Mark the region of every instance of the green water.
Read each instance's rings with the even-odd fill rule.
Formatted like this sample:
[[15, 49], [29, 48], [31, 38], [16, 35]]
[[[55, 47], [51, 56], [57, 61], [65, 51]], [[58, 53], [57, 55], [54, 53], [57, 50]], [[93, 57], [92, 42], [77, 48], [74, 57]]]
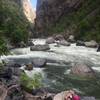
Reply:
[[71, 74], [66, 74], [66, 72], [70, 67], [70, 65], [66, 66], [58, 66], [48, 65], [44, 70], [45, 74], [46, 72], [47, 84], [48, 86], [58, 92], [63, 91], [69, 89], [76, 89], [78, 90], [80, 95], [90, 96], [94, 96], [100, 100], [100, 73], [98, 73], [96, 79], [84, 79], [73, 76], [69, 75]]

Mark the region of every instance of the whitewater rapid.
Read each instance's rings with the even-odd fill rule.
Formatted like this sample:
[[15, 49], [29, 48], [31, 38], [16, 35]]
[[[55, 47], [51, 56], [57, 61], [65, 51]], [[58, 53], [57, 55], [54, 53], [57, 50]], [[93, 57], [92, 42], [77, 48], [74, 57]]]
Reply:
[[[11, 50], [11, 55], [6, 56], [2, 56], [1, 59], [7, 61], [13, 61], [15, 60], [20, 62], [25, 61], [25, 62], [32, 61], [32, 59], [37, 57], [41, 58], [52, 59], [50, 60], [55, 60], [62, 63], [62, 62], [67, 63], [72, 63], [72, 64], [76, 62], [83, 62], [88, 64], [92, 64], [91, 65], [93, 68], [94, 69], [98, 71], [100, 71], [100, 52], [96, 52], [97, 49], [95, 48], [90, 48], [82, 46], [76, 46], [76, 44], [71, 44], [71, 46], [62, 46], [58, 47], [54, 46], [57, 44], [53, 43], [55, 44], [50, 44], [50, 50], [48, 51], [30, 51], [30, 47], [24, 48], [19, 48]], [[42, 45], [45, 44], [45, 39], [34, 39], [32, 40], [35, 45], [40, 44]]]

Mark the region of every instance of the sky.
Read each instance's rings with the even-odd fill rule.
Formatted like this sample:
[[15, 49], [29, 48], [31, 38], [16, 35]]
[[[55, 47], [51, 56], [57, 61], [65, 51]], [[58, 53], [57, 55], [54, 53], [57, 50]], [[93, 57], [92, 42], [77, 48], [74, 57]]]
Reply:
[[30, 0], [32, 5], [35, 10], [36, 8], [36, 6], [37, 0]]

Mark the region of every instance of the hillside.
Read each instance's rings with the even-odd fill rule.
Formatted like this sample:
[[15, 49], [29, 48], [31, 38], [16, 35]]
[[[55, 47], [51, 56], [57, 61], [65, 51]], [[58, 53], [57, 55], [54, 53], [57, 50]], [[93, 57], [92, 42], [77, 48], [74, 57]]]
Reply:
[[29, 23], [26, 17], [23, 12], [21, 1], [22, 0], [0, 0], [0, 54], [5, 53], [7, 50], [6, 46], [7, 42], [9, 42], [14, 45], [16, 45], [22, 41], [26, 42], [28, 38], [28, 35]]
[[58, 34], [60, 33], [65, 35], [68, 36], [69, 34], [73, 34], [75, 35], [77, 39], [88, 40], [94, 39], [98, 41], [100, 41], [100, 34], [99, 36], [100, 30], [100, 0], [94, 0], [96, 1], [90, 0], [57, 0], [43, 0], [45, 1], [38, 0], [37, 11], [36, 28], [36, 29], [40, 31], [37, 32], [44, 33], [46, 34], [44, 35]]

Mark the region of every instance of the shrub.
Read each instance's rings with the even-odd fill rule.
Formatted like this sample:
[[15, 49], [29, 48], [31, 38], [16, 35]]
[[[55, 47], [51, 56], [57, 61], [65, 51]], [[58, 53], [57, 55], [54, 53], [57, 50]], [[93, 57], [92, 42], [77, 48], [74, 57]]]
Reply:
[[23, 86], [30, 90], [38, 88], [44, 85], [42, 84], [41, 80], [42, 82], [42, 77], [40, 73], [35, 74], [33, 77], [33, 78], [28, 77], [26, 74], [27, 73], [22, 73], [20, 79], [22, 86]]

